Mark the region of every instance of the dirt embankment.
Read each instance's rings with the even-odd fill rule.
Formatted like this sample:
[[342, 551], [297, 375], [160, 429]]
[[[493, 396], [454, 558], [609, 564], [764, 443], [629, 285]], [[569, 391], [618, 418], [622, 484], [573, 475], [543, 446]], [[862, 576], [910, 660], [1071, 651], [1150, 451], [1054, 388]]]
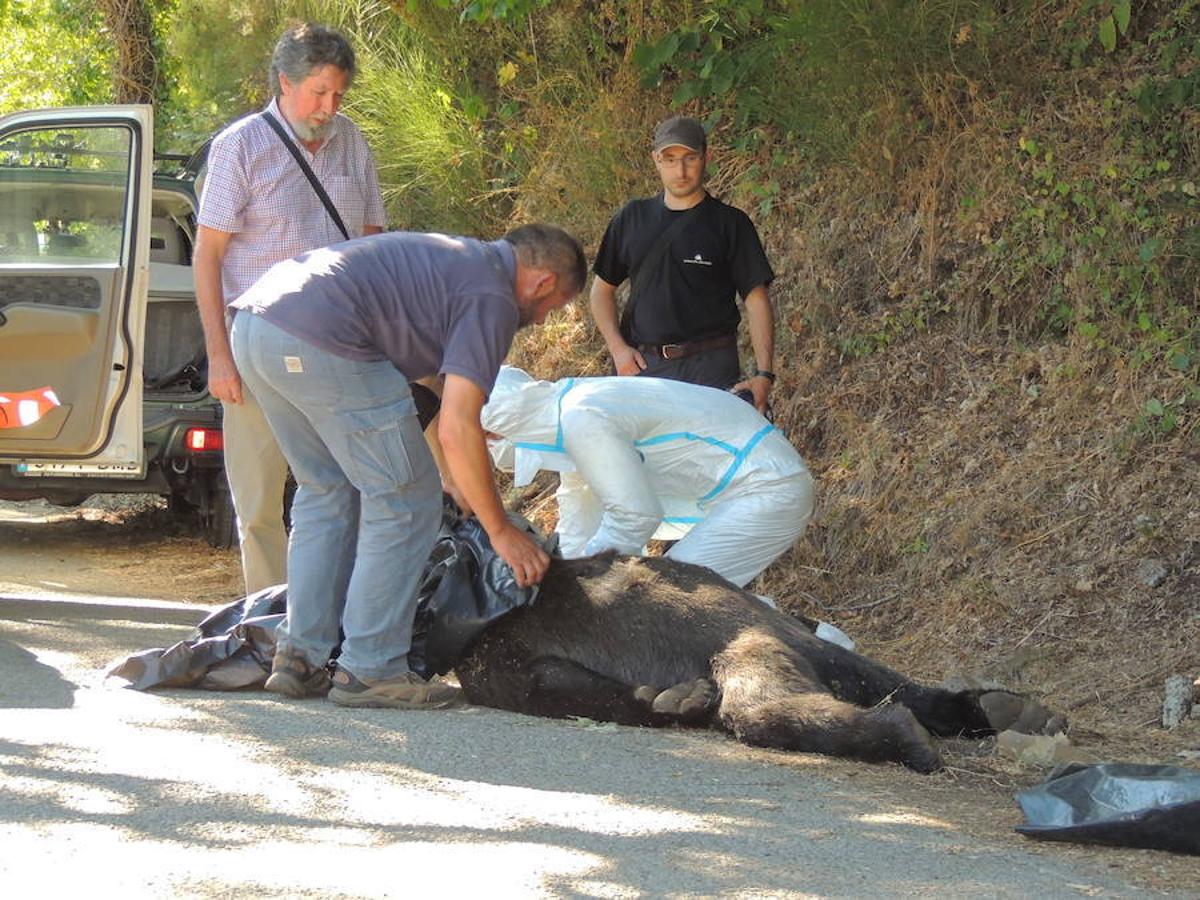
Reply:
[[968, 341], [944, 331], [848, 364], [822, 347], [784, 376], [777, 420], [811, 463], [822, 490], [820, 515], [797, 549], [768, 572], [760, 586], [796, 610], [832, 619], [858, 638], [866, 651], [906, 671], [935, 681], [951, 673], [972, 674], [1036, 694], [1071, 717], [1073, 740], [1105, 758], [1181, 763], [1178, 753], [1200, 747], [1200, 720], [1167, 732], [1159, 726], [1164, 680], [1173, 673], [1200, 676], [1200, 448], [1185, 426], [1162, 436], [1140, 411], [1136, 397], [1172, 391], [1172, 384], [1139, 385], [1137, 373], [1091, 363], [1087, 354], [1059, 344], [1022, 349]]

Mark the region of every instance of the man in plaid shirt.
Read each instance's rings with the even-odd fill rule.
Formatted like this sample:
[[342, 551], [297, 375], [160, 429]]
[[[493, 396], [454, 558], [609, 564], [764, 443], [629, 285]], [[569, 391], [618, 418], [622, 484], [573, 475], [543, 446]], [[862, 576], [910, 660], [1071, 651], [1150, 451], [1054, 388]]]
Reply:
[[199, 230], [193, 263], [197, 301], [206, 339], [209, 390], [224, 406], [225, 466], [237, 515], [246, 593], [287, 581], [286, 562], [287, 539], [282, 516], [287, 464], [259, 407], [239, 376], [229, 344], [229, 307], [275, 263], [344, 239], [342, 234], [291, 153], [263, 116], [268, 113], [282, 124], [334, 204], [351, 238], [381, 232], [386, 220], [375, 163], [359, 128], [337, 111], [356, 71], [353, 49], [341, 34], [321, 26], [306, 24], [286, 31], [275, 46], [269, 75], [273, 98], [264, 111], [234, 122], [212, 141], [200, 203]]

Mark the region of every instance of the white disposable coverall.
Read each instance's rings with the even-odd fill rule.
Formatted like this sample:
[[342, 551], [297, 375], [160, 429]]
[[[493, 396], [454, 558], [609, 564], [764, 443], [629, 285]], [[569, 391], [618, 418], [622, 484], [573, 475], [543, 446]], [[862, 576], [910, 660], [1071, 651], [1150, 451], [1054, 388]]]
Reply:
[[643, 553], [648, 538], [681, 538], [666, 554], [670, 558], [706, 566], [740, 587], [748, 583], [801, 537], [812, 515], [815, 493], [813, 481], [801, 457], [785, 438], [749, 404], [729, 392], [676, 381], [644, 377], [606, 377], [537, 381], [518, 368], [503, 367], [480, 419], [484, 429], [506, 440], [491, 442], [493, 455], [502, 466], [510, 459], [517, 484], [528, 483], [540, 468], [560, 472], [558, 544], [565, 557], [585, 556], [608, 549], [634, 554]]

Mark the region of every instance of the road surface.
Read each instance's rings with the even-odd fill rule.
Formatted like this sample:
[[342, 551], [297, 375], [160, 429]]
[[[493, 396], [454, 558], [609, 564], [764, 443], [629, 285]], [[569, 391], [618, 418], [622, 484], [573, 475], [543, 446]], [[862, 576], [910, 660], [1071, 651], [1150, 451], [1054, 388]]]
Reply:
[[712, 733], [626, 728], [581, 721], [548, 721], [478, 708], [433, 712], [341, 709], [325, 701], [286, 701], [265, 693], [135, 692], [104, 685], [103, 667], [119, 655], [180, 640], [204, 611], [194, 605], [115, 597], [55, 595], [15, 596], [0, 597], [0, 880], [7, 896], [59, 897], [83, 888], [88, 896], [434, 897], [887, 896], [1002, 897], [1145, 896], [1152, 887], [1180, 896], [1198, 862], [1160, 853], [1040, 844], [1011, 833], [1019, 817], [1009, 795], [947, 773], [927, 778], [900, 769], [746, 748]]

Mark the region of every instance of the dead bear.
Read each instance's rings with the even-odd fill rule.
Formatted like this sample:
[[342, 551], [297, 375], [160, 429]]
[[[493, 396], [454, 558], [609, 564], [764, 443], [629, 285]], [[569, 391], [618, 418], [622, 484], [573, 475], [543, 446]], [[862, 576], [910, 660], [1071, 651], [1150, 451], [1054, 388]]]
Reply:
[[455, 668], [467, 699], [475, 704], [548, 717], [579, 716], [631, 725], [689, 725], [724, 730], [747, 744], [846, 757], [873, 762], [896, 761], [924, 774], [938, 770], [943, 764], [930, 736], [982, 736], [1012, 727], [1035, 734], [1062, 731], [1065, 724], [1035, 702], [1006, 691], [955, 691], [919, 685], [881, 664], [815, 637], [802, 623], [770, 607], [706, 569], [666, 559], [621, 556], [611, 552], [578, 560], [553, 560], [535, 604], [515, 610], [486, 630]]

